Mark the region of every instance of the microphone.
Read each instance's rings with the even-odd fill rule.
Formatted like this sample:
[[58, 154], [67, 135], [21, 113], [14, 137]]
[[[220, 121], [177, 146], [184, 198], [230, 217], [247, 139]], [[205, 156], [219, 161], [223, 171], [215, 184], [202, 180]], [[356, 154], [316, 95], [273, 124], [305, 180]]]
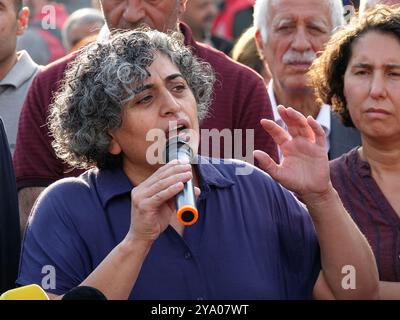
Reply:
[[0, 300], [50, 300], [48, 296], [44, 290], [39, 286], [36, 284], [32, 284], [30, 285], [24, 286], [6, 291], [0, 296]]
[[[198, 219], [198, 211], [196, 207], [196, 199], [195, 197], [193, 181], [189, 180], [188, 182], [184, 183], [184, 188], [181, 192], [176, 195], [175, 199], [177, 211], [177, 215], [178, 221], [182, 224], [186, 226], [193, 225]], [[165, 155], [166, 163], [175, 159], [181, 160], [186, 159], [191, 162], [193, 158], [193, 152], [189, 144], [180, 137], [176, 136], [169, 139], [166, 144]]]
[[[32, 284], [30, 285], [24, 286], [6, 291], [0, 296], [0, 300], [51, 300], [46, 293], [41, 287], [36, 284]], [[79, 286], [72, 289], [65, 294], [64, 295], [61, 300], [107, 300], [104, 294], [99, 290], [95, 288], [87, 286]]]
[[72, 289], [65, 294], [64, 295], [61, 300], [107, 300], [107, 299], [103, 293], [99, 290], [93, 287], [85, 286], [79, 286]]

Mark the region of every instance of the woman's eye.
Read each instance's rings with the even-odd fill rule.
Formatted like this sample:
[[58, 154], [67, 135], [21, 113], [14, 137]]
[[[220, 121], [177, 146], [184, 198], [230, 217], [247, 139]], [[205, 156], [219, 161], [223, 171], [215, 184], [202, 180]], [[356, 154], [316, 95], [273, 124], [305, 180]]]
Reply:
[[364, 70], [358, 70], [360, 71], [355, 71], [354, 74], [357, 75], [361, 75], [359, 76], [365, 75], [368, 73]]
[[147, 95], [149, 96], [146, 96], [140, 99], [137, 103], [138, 104], [144, 104], [150, 102], [152, 100], [152, 96], [151, 95]]
[[173, 90], [177, 92], [181, 92], [186, 89], [186, 86], [182, 84], [180, 84], [175, 86], [174, 85]]

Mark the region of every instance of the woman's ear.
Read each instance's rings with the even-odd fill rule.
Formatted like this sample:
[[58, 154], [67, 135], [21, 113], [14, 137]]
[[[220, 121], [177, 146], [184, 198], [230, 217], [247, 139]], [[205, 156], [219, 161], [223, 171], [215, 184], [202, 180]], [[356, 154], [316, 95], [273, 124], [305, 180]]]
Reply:
[[28, 7], [23, 7], [18, 14], [18, 27], [17, 34], [18, 36], [22, 35], [27, 27], [28, 27], [29, 19], [30, 12]]
[[117, 155], [121, 153], [122, 149], [118, 142], [117, 142], [115, 138], [111, 133], [110, 135], [112, 139], [109, 145], [108, 149], [109, 153], [114, 154], [112, 155]]

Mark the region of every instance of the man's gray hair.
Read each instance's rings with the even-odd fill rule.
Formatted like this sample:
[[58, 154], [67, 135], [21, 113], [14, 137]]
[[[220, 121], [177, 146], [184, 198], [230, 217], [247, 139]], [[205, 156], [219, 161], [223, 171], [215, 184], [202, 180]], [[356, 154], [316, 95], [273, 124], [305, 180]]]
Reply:
[[84, 8], [75, 11], [69, 16], [64, 25], [62, 31], [62, 39], [64, 47], [69, 51], [73, 48], [76, 43], [83, 39], [84, 35], [82, 35], [78, 38], [73, 38], [70, 32], [73, 26], [77, 24], [82, 25], [93, 25], [98, 24], [98, 31], [104, 25], [105, 21], [103, 15], [101, 11], [93, 8]]
[[[385, 4], [384, 0], [383, 2], [379, 0], [360, 0], [359, 9], [359, 16], [363, 15], [365, 12], [365, 11], [374, 7], [379, 4]], [[400, 5], [400, 0], [398, 2]]]
[[365, 11], [373, 7], [378, 4], [378, 0], [360, 0], [359, 9], [359, 15], [365, 14], [364, 13]]
[[122, 162], [121, 156], [111, 155], [108, 151], [111, 140], [110, 132], [121, 126], [123, 109], [132, 98], [142, 90], [145, 80], [150, 76], [148, 68], [156, 58], [157, 53], [161, 53], [170, 59], [172, 63], [176, 65], [193, 93], [198, 107], [198, 115], [200, 120], [206, 116], [211, 100], [212, 90], [215, 77], [211, 67], [208, 63], [197, 60], [190, 51], [183, 43], [183, 35], [176, 33], [168, 35], [155, 30], [145, 29], [137, 29], [132, 31], [118, 31], [112, 34], [109, 41], [102, 43], [95, 43], [83, 49], [73, 62], [69, 65], [60, 88], [55, 96], [54, 101], [50, 107], [49, 126], [54, 139], [52, 144], [58, 156], [72, 166], [79, 168], [88, 168], [94, 166], [101, 168], [113, 168], [120, 167]]
[[[279, 2], [281, 0], [256, 0], [254, 7], [254, 24], [257, 30], [260, 31], [262, 39], [265, 43], [267, 39], [268, 27], [268, 23], [269, 11], [271, 6]], [[342, 0], [324, 0], [328, 1], [331, 13], [332, 29], [332, 33], [337, 28], [342, 27], [345, 23], [344, 16], [344, 12]], [[298, 0], [303, 1], [305, 0]]]

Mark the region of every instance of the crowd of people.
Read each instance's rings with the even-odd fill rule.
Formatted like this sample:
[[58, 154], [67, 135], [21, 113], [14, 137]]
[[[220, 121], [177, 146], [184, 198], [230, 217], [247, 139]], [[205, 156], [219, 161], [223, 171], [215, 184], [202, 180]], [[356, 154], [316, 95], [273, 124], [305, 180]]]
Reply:
[[[89, 286], [99, 290], [109, 299], [400, 299], [400, 166], [400, 1], [388, 0], [343, 1], [339, 0], [166, 0], [155, 2], [115, 0], [83, 1], [78, 8], [74, 1], [21, 0], [0, 0], [0, 292], [34, 283], [43, 286], [43, 268], [50, 265], [54, 270], [54, 285], [43, 287], [51, 299], [58, 299], [77, 286]], [[197, 223], [186, 227], [177, 219], [174, 199], [191, 180], [199, 215]], [[154, 161], [151, 152], [161, 153], [167, 140], [175, 135], [185, 140], [193, 155], [191, 160]], [[354, 285], [343, 286], [344, 270], [354, 270]]]

